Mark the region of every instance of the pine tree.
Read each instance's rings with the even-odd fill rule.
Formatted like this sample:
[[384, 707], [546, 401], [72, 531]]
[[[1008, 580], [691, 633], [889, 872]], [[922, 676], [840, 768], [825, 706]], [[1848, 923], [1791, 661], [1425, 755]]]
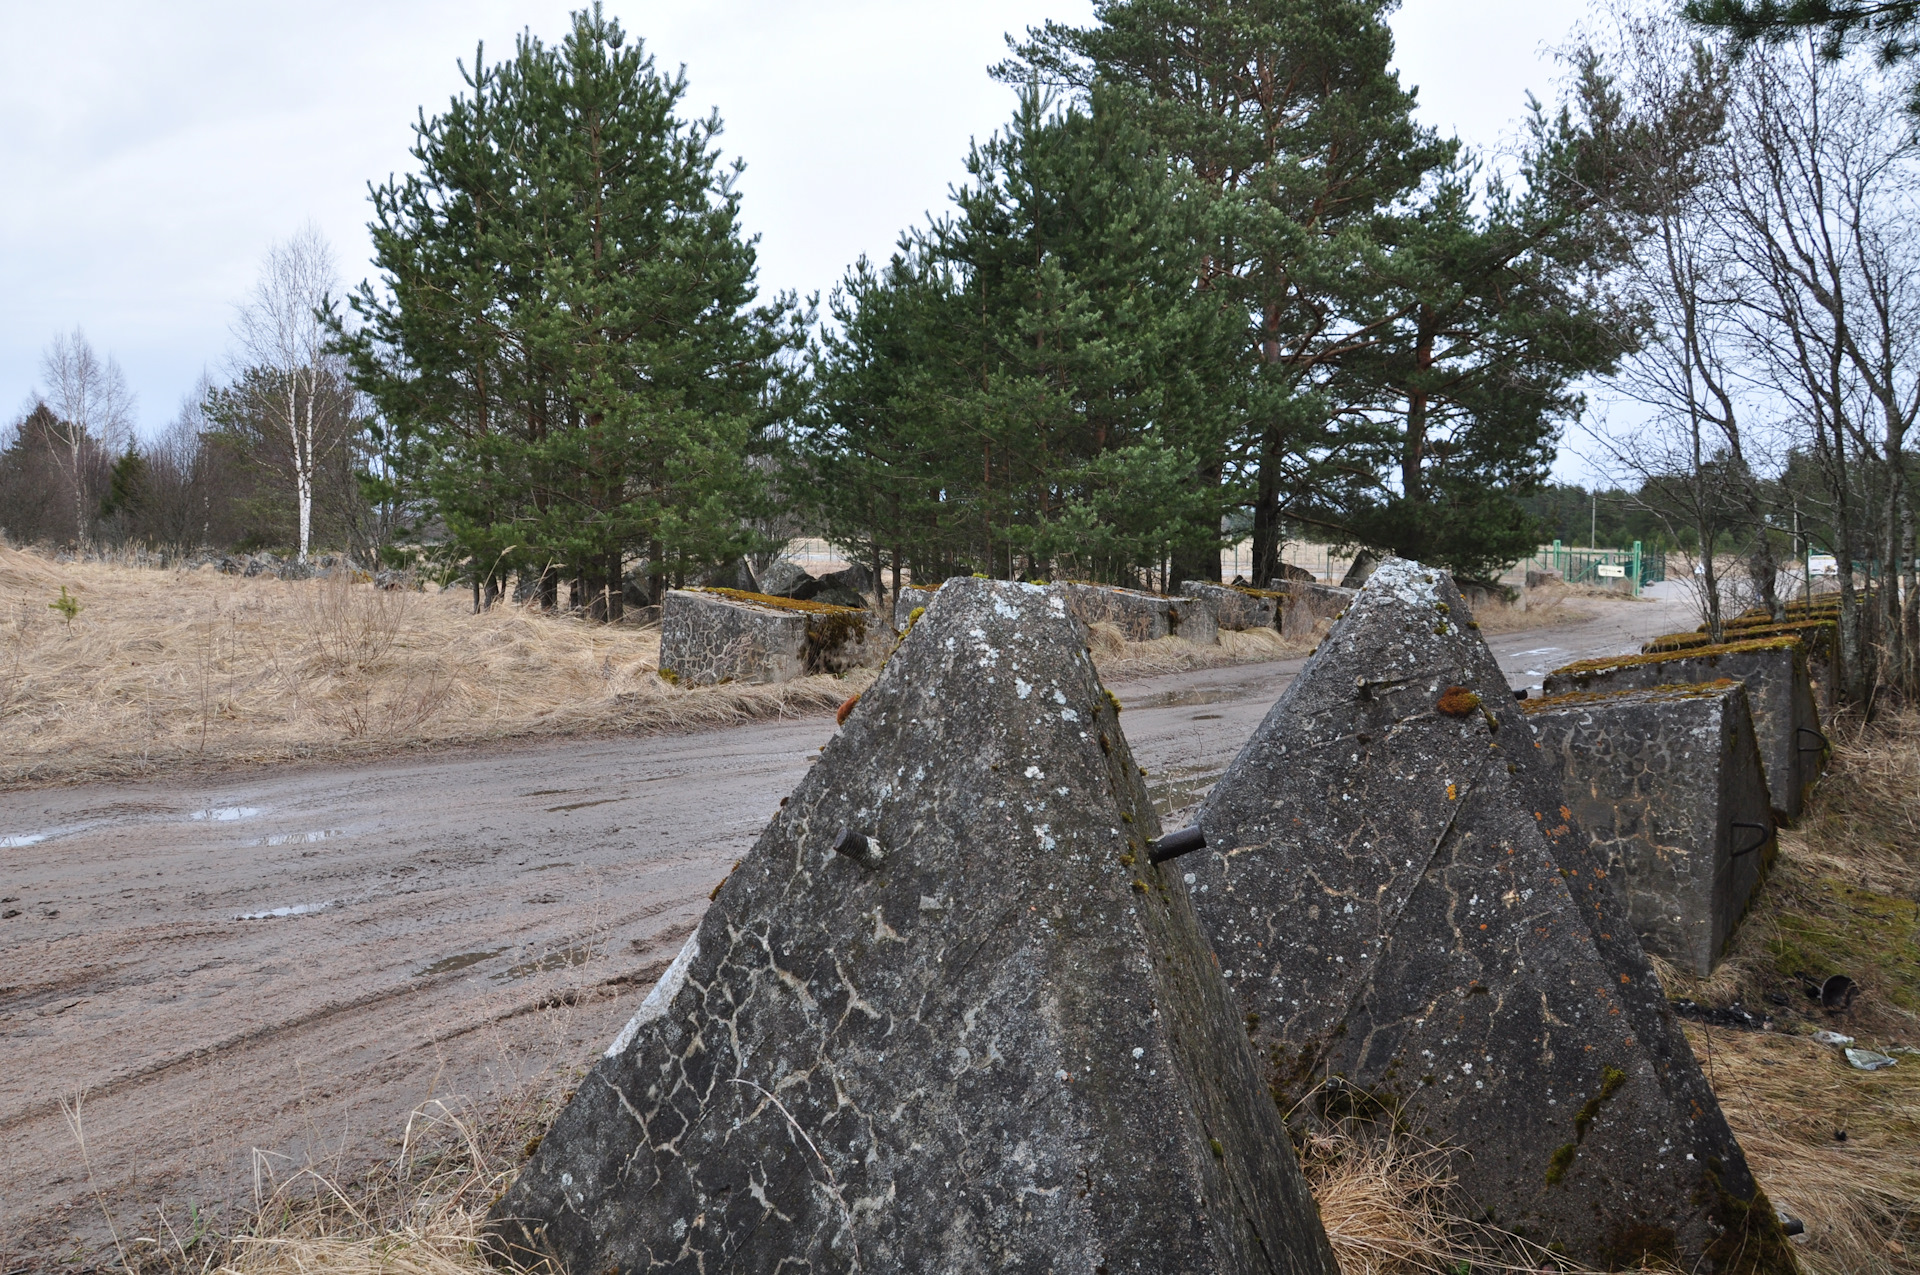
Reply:
[[906, 243], [885, 272], [858, 265], [832, 299], [836, 328], [822, 339], [815, 410], [798, 442], [815, 502], [835, 538], [876, 561], [886, 550], [924, 579], [958, 571], [1165, 581], [1171, 553], [1217, 554], [1221, 491], [1194, 483], [1197, 456], [1220, 443], [1226, 417], [1215, 384], [1218, 354], [1231, 351], [1236, 322], [1195, 291], [1193, 201], [1147, 135], [1100, 94], [1058, 109], [1037, 87], [1028, 87], [1008, 128], [974, 149], [951, 215]]
[[1565, 179], [1564, 167], [1592, 160], [1592, 140], [1560, 131], [1550, 120], [1536, 119], [1533, 146], [1517, 193], [1497, 182], [1477, 189], [1472, 168], [1456, 165], [1407, 214], [1381, 220], [1380, 249], [1368, 262], [1374, 293], [1357, 317], [1370, 336], [1342, 358], [1341, 392], [1380, 430], [1385, 487], [1345, 512], [1344, 521], [1367, 543], [1448, 567], [1469, 578], [1494, 578], [1537, 544], [1537, 527], [1518, 501], [1546, 481], [1562, 423], [1577, 416], [1583, 403], [1575, 387], [1582, 377], [1609, 372], [1638, 339], [1624, 307], [1604, 284], [1624, 239], [1589, 185]]
[[[1210, 200], [1203, 236], [1198, 288], [1243, 316], [1238, 427], [1222, 449], [1202, 461], [1201, 481], [1243, 480], [1252, 506], [1256, 579], [1277, 575], [1284, 517], [1320, 522], [1327, 495], [1359, 478], [1351, 434], [1336, 421], [1325, 384], [1353, 342], [1367, 338], [1346, 320], [1375, 219], [1417, 190], [1426, 174], [1451, 163], [1456, 148], [1413, 122], [1414, 97], [1392, 70], [1391, 0], [1102, 0], [1088, 29], [1051, 24], [1034, 31], [999, 73], [1012, 79], [1038, 74], [1084, 89], [1102, 81], [1128, 91], [1143, 122]], [[1179, 574], [1213, 578], [1219, 571], [1216, 557], [1182, 562]]]
[[557, 48], [523, 35], [510, 62], [464, 70], [468, 92], [416, 128], [418, 173], [374, 190], [373, 238], [383, 289], [364, 283], [350, 300], [363, 324], [341, 338], [361, 388], [373, 398], [393, 435], [392, 454], [411, 466], [479, 589], [515, 571], [572, 579], [575, 598], [603, 619], [619, 616], [627, 557], [644, 555], [653, 593], [691, 568], [752, 547], [745, 521], [761, 497], [755, 468], [744, 463], [779, 410], [780, 355], [799, 346], [799, 315], [789, 296], [756, 305], [754, 245], [739, 230], [738, 166], [723, 167], [716, 145], [719, 117], [689, 122], [677, 114], [687, 83], [656, 71], [652, 57], [598, 6], [573, 15], [571, 31]]

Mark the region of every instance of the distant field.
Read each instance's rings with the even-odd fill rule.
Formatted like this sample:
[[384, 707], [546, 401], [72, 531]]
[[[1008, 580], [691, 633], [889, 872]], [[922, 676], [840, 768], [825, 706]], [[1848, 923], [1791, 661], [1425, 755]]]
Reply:
[[[693, 728], [832, 709], [871, 678], [871, 673], [813, 677], [782, 685], [680, 690], [658, 679], [658, 629], [600, 624], [502, 606], [476, 617], [465, 592], [379, 591], [341, 576], [301, 582], [49, 561], [34, 553], [0, 548], [0, 772], [0, 784], [132, 776], [184, 765], [222, 765], [375, 754], [407, 747], [596, 731]], [[79, 609], [69, 621], [54, 605], [64, 587]]]
[[[658, 678], [658, 628], [601, 624], [504, 605], [476, 616], [465, 591], [382, 591], [339, 575], [304, 582], [53, 560], [31, 551], [0, 549], [0, 785], [133, 777], [177, 769], [376, 755], [401, 749], [594, 732], [704, 729], [753, 719], [830, 711], [872, 680], [871, 669], [780, 684], [681, 690]], [[1175, 639], [1133, 645], [1096, 631], [1092, 645], [1109, 679], [1303, 655], [1307, 647], [1269, 633], [1223, 634], [1222, 646], [1203, 648]], [[63, 587], [77, 608], [70, 618], [57, 607]]]

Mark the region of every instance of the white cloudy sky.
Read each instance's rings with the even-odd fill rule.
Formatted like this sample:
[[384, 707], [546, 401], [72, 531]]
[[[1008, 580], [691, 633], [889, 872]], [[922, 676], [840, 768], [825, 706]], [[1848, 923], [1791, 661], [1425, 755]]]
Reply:
[[[366, 275], [366, 183], [406, 169], [416, 109], [438, 110], [459, 87], [456, 59], [471, 59], [476, 41], [503, 55], [523, 27], [552, 40], [580, 0], [346, 0], [297, 5], [245, 0], [0, 1], [0, 412], [11, 415], [35, 390], [41, 353], [55, 332], [81, 325], [97, 347], [119, 359], [138, 397], [141, 428], [152, 431], [171, 417], [202, 369], [222, 372], [234, 310], [268, 246], [312, 219], [331, 240], [348, 282]], [[1012, 100], [984, 71], [1004, 51], [1003, 34], [1048, 19], [1085, 21], [1091, 0], [816, 0], [803, 4], [747, 0], [609, 0], [608, 7], [668, 65], [686, 65], [692, 109], [720, 109], [726, 149], [746, 160], [744, 219], [760, 236], [763, 286], [824, 291], [859, 253], [881, 255], [960, 178], [967, 141], [999, 126]], [[1549, 53], [1584, 12], [1584, 0], [1408, 0], [1395, 19], [1402, 79], [1419, 86], [1424, 119], [1482, 148], [1512, 137], [1527, 90], [1549, 97], [1559, 70]]]

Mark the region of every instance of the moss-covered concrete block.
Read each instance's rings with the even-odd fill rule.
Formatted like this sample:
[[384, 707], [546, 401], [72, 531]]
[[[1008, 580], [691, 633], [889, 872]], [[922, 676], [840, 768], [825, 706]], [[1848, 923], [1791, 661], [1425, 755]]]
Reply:
[[1727, 677], [1745, 683], [1770, 795], [1781, 822], [1797, 817], [1823, 768], [1827, 749], [1812, 688], [1805, 648], [1796, 636], [1772, 636], [1737, 642], [1584, 661], [1553, 671], [1543, 682], [1547, 697], [1575, 692], [1607, 692], [1670, 685], [1690, 685]]
[[873, 659], [879, 647], [874, 634], [871, 613], [863, 610], [724, 589], [669, 590], [662, 611], [660, 670], [663, 677], [690, 688], [726, 682], [777, 683], [814, 673], [842, 672]]
[[695, 934], [592, 1071], [491, 1216], [497, 1240], [573, 1275], [608, 1272], [1209, 1272], [1338, 1275], [1317, 1212], [1180, 878], [1181, 860], [1153, 866], [1154, 806], [1059, 592], [997, 581], [949, 581], [717, 896]]
[[1775, 850], [1771, 806], [1744, 685], [1729, 679], [1697, 686], [1568, 695], [1529, 701], [1522, 706], [1541, 746], [1563, 781], [1566, 798], [1646, 949], [1701, 977], [1707, 976], [1724, 953]]
[[1070, 613], [1083, 624], [1108, 623], [1119, 629], [1127, 641], [1149, 641], [1169, 636], [1173, 632], [1172, 600], [1159, 595], [1120, 587], [1074, 582], [1065, 582], [1058, 585]]
[[1288, 599], [1282, 610], [1281, 632], [1290, 637], [1311, 635], [1318, 620], [1336, 618], [1351, 605], [1357, 595], [1354, 589], [1309, 582], [1300, 582], [1287, 586]]
[[[1819, 702], [1831, 710], [1834, 706], [1839, 684], [1839, 649], [1837, 619], [1805, 618], [1778, 623], [1755, 620], [1725, 630], [1729, 641], [1744, 641], [1781, 636], [1798, 637], [1806, 649], [1810, 676]], [[1660, 635], [1643, 644], [1642, 653], [1660, 653], [1691, 650], [1713, 645], [1711, 637], [1704, 631]]]
[[1186, 581], [1181, 584], [1182, 596], [1210, 601], [1215, 608], [1218, 628], [1230, 631], [1243, 631], [1257, 629], [1279, 629], [1280, 608], [1288, 596], [1283, 592], [1246, 588], [1199, 581]]
[[1456, 1207], [1605, 1270], [1637, 1265], [1644, 1254], [1662, 1255], [1688, 1270], [1791, 1270], [1793, 1261], [1631, 928], [1485, 642], [1465, 625], [1465, 604], [1445, 573], [1393, 558], [1383, 562], [1214, 788], [1199, 814], [1209, 848], [1194, 859], [1196, 907], [1248, 1022], [1279, 1103], [1307, 1122], [1370, 1110], [1452, 1152]]

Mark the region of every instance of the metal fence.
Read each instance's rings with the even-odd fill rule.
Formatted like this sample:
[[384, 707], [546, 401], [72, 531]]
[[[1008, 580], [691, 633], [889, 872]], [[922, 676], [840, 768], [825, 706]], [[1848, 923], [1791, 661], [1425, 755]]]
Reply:
[[1606, 587], [1623, 580], [1628, 582], [1636, 594], [1645, 586], [1663, 582], [1666, 578], [1666, 554], [1662, 551], [1646, 551], [1638, 540], [1630, 549], [1573, 548], [1556, 541], [1552, 545], [1543, 547], [1521, 565], [1521, 569], [1558, 572], [1568, 584], [1585, 584]]

